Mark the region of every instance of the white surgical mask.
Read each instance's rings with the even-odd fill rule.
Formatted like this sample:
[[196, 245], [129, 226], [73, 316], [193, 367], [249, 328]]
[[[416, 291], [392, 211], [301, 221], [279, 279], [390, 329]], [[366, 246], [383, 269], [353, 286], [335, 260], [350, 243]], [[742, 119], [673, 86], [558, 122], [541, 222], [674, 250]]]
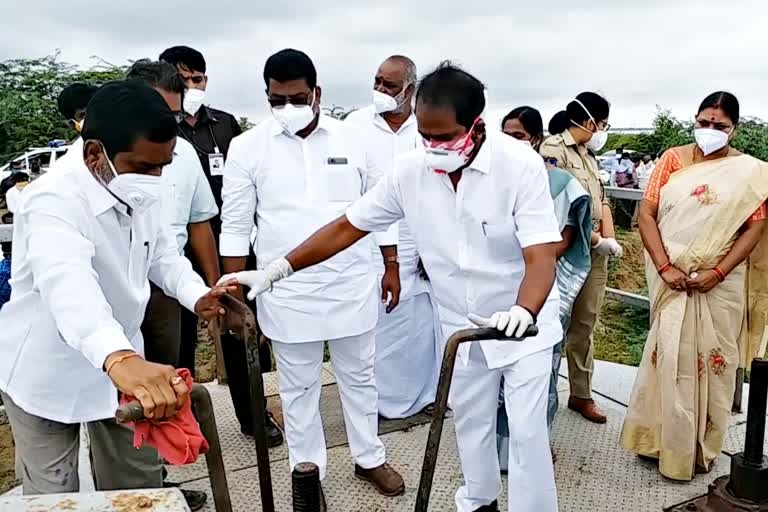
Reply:
[[206, 94], [204, 90], [189, 88], [191, 89], [186, 89], [183, 101], [183, 108], [186, 113], [192, 116], [196, 115], [199, 110], [202, 106]]
[[707, 156], [723, 148], [728, 144], [730, 132], [728, 133], [719, 130], [707, 128], [696, 128], [694, 131], [694, 137], [697, 144], [705, 156]]
[[113, 176], [109, 183], [105, 185], [106, 187], [113, 195], [126, 204], [137, 213], [142, 213], [147, 211], [155, 204], [160, 201], [162, 190], [161, 181], [161, 177], [145, 174], [128, 173], [118, 174], [112, 162], [107, 156], [106, 150], [103, 149], [105, 157]]
[[397, 100], [393, 97], [379, 91], [373, 89], [373, 103], [376, 113], [379, 114], [390, 112], [398, 108], [398, 104]]
[[288, 103], [281, 107], [272, 107], [271, 110], [273, 116], [286, 132], [293, 135], [307, 127], [315, 118], [314, 106], [316, 97], [313, 97], [312, 105], [295, 105]]
[[[605, 145], [608, 139], [608, 132], [604, 130], [599, 130], [597, 122], [589, 111], [580, 100], [574, 99], [575, 102], [579, 104], [582, 108], [589, 116], [598, 131], [592, 132], [592, 136], [589, 141], [585, 144], [587, 148], [596, 153], [600, 151]], [[584, 130], [588, 131], [587, 129], [571, 120], [571, 122], [575, 125]]]

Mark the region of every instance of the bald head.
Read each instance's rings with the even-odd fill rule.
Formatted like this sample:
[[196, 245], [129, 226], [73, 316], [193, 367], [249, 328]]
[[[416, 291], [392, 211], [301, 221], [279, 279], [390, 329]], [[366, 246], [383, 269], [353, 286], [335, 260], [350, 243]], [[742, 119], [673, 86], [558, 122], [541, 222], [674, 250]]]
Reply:
[[417, 81], [416, 67], [412, 60], [404, 56], [399, 55], [395, 55], [386, 59], [381, 65], [377, 71], [375, 78], [374, 85], [375, 90], [388, 95], [396, 99], [399, 105], [397, 109], [390, 113], [396, 114], [403, 113], [407, 115], [411, 112], [412, 99], [415, 93]]

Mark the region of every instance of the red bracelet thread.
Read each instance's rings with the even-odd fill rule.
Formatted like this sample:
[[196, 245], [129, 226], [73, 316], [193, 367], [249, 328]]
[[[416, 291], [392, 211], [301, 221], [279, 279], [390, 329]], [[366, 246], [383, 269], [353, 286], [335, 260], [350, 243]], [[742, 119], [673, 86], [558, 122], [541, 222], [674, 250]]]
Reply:
[[658, 268], [658, 274], [661, 275], [669, 269], [672, 267], [670, 266], [672, 266], [670, 262], [665, 263], [665, 264]]
[[726, 275], [720, 268], [716, 267], [711, 270], [717, 275], [717, 276], [720, 282], [722, 282], [726, 279]]

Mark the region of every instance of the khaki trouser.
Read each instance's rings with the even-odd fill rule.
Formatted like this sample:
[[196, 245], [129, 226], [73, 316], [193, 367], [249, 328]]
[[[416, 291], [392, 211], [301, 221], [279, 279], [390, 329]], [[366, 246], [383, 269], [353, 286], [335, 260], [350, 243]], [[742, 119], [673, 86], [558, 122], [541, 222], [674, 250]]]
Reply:
[[[14, 438], [16, 451], [16, 474], [22, 481], [23, 495], [79, 492], [78, 457], [80, 442], [80, 424], [64, 424], [32, 415], [20, 408], [5, 393], [0, 393], [4, 402]], [[154, 448], [133, 449], [133, 431], [126, 427], [118, 425], [113, 419], [87, 423], [90, 443], [90, 457], [92, 474], [96, 489], [100, 491], [125, 489], [162, 488], [163, 476], [158, 454]]]
[[571, 320], [566, 338], [566, 352], [568, 364], [570, 391], [572, 397], [584, 399], [591, 399], [591, 383], [594, 364], [593, 356], [594, 348], [593, 331], [600, 313], [606, 289], [608, 273], [608, 258], [592, 252], [592, 269], [583, 287], [574, 304]]

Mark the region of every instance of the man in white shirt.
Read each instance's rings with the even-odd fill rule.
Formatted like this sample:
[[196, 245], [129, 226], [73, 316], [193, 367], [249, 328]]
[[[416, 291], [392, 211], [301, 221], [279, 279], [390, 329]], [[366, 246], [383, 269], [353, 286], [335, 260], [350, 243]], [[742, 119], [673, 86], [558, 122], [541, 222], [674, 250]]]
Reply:
[[408, 223], [432, 284], [445, 336], [474, 325], [493, 327], [519, 337], [530, 325], [538, 324], [540, 335], [523, 341], [487, 341], [462, 345], [454, 372], [450, 398], [465, 483], [456, 493], [456, 508], [461, 512], [497, 510], [497, 497], [502, 491], [495, 437], [498, 392], [502, 376], [510, 431], [509, 484], [509, 512], [556, 512], [557, 498], [548, 438], [546, 416], [552, 348], [561, 338], [558, 289], [553, 288], [556, 259], [554, 242], [561, 241], [543, 160], [527, 147], [498, 132], [487, 132], [480, 116], [485, 106], [482, 83], [467, 73], [447, 63], [423, 78], [417, 93], [416, 115], [425, 146], [398, 159], [397, 168], [339, 218], [321, 229], [286, 256], [275, 260], [261, 270], [230, 276], [251, 287], [251, 294], [263, 300], [276, 294], [283, 278], [293, 279], [313, 269], [292, 273], [323, 262], [361, 239], [372, 231], [379, 231], [404, 218]]
[[[283, 50], [270, 57], [265, 64], [264, 77], [273, 116], [233, 140], [224, 172], [221, 247], [225, 272], [244, 271], [254, 220], [256, 229], [255, 253], [258, 267], [274, 259], [340, 214], [378, 180], [381, 174], [370, 165], [353, 127], [320, 113], [321, 92], [313, 63], [306, 54], [295, 50]], [[384, 447], [378, 437], [377, 395], [374, 374], [374, 329], [377, 318], [377, 295], [369, 242], [364, 241], [305, 273], [276, 286], [273, 293], [256, 301], [259, 323], [264, 335], [271, 339], [275, 356], [291, 467], [306, 461], [318, 465], [321, 479], [325, 478], [327, 458], [323, 429], [319, 412], [320, 386], [324, 341], [328, 342], [339, 387], [348, 438], [357, 477], [372, 482], [382, 494], [395, 496], [405, 491], [402, 478], [386, 464]], [[383, 235], [378, 244], [396, 250], [396, 236], [389, 240]]]
[[[383, 305], [379, 306], [379, 317], [375, 333], [376, 341], [375, 373], [379, 398], [379, 414], [387, 419], [403, 418], [417, 413], [435, 401], [438, 371], [435, 331], [436, 316], [430, 296], [430, 285], [421, 275], [414, 239], [406, 222], [402, 220], [399, 224], [398, 261], [385, 263], [399, 268], [401, 290], [399, 303], [393, 311]], [[357, 126], [366, 149], [372, 156], [376, 167], [387, 173], [392, 173], [396, 157], [416, 148], [421, 142], [412, 105], [417, 83], [416, 66], [410, 58], [395, 55], [385, 60], [378, 69], [375, 76], [372, 106], [353, 112], [345, 120]], [[378, 264], [378, 274], [384, 274], [384, 267]], [[380, 249], [374, 247], [374, 258]]]
[[645, 190], [652, 174], [655, 169], [655, 165], [650, 155], [645, 155], [637, 169], [638, 185], [639, 190]]
[[[162, 205], [167, 225], [173, 234], [180, 254], [184, 254], [183, 249], [189, 240], [193, 255], [200, 264], [206, 282], [213, 286], [220, 277], [216, 245], [209, 220], [218, 214], [216, 203], [195, 151], [189, 142], [177, 136], [173, 160], [164, 170], [162, 175], [163, 195]], [[181, 311], [179, 303], [174, 299], [165, 295], [159, 287], [152, 285], [151, 296], [142, 330], [147, 345], [147, 358], [152, 361], [176, 366], [179, 360], [180, 343]], [[142, 80], [161, 94], [178, 121], [183, 117], [182, 101], [185, 86], [173, 65], [163, 62], [154, 62], [147, 59], [135, 61], [125, 76], [129, 79]]]
[[208, 288], [179, 253], [160, 209], [162, 167], [171, 162], [177, 134], [174, 117], [159, 94], [139, 81], [108, 83], [91, 99], [87, 123], [83, 130], [84, 164], [64, 169], [30, 185], [14, 221], [12, 297], [0, 312], [0, 389], [14, 435], [18, 470], [25, 494], [78, 492], [78, 453], [80, 423], [86, 423], [89, 432], [92, 467], [98, 490], [158, 487], [163, 483], [156, 450], [132, 448], [133, 431], [115, 424], [113, 416], [118, 403], [118, 391], [136, 397], [149, 418], [171, 418], [188, 397], [189, 391], [172, 367], [146, 361], [142, 356], [144, 343], [139, 328], [149, 296], [149, 278], [184, 305], [206, 319], [225, 313], [217, 299], [234, 286]]

